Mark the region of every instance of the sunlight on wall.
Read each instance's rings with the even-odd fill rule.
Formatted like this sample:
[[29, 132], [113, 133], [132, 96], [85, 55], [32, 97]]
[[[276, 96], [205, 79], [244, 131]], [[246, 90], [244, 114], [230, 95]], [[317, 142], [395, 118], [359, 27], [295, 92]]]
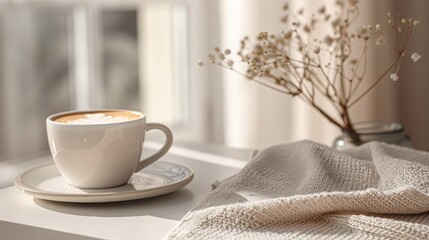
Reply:
[[188, 85], [186, 78], [187, 65], [186, 58], [186, 52], [187, 47], [186, 40], [186, 14], [180, 6], [174, 7], [169, 3], [161, 3], [157, 4], [142, 5], [139, 12], [140, 63], [140, 92], [143, 111], [148, 115], [150, 121], [158, 121], [167, 124], [177, 125], [187, 116], [186, 109]]

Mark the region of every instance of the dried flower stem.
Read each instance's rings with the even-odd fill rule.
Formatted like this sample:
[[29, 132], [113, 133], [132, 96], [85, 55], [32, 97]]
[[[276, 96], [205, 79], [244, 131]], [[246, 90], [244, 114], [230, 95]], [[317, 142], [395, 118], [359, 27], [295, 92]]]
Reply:
[[[218, 65], [233, 71], [266, 87], [288, 95], [299, 97], [309, 104], [333, 124], [347, 132], [356, 142], [360, 141], [354, 129], [350, 114], [350, 108], [358, 102], [372, 90], [390, 73], [393, 80], [397, 79], [402, 59], [406, 53], [405, 49], [413, 29], [421, 21], [410, 19], [395, 19], [388, 13], [388, 22], [395, 37], [393, 42], [388, 39], [380, 24], [365, 26], [354, 31], [350, 28], [359, 16], [358, 0], [335, 0], [340, 11], [338, 15], [329, 14], [324, 6], [320, 7], [317, 15], [312, 16], [309, 24], [298, 20], [303, 14], [303, 8], [296, 14], [288, 15], [288, 5], [284, 7], [286, 14], [282, 19], [286, 24], [291, 15], [297, 21], [292, 22], [293, 29], [276, 35], [270, 35], [265, 32], [260, 33], [256, 43], [251, 43], [248, 37], [243, 38], [238, 55], [242, 61], [233, 61], [228, 55], [232, 52], [228, 49], [222, 52], [217, 47], [209, 57], [209, 63]], [[391, 64], [375, 79], [364, 90], [360, 89], [367, 70], [369, 41], [372, 37], [381, 43], [384, 39], [397, 54]], [[332, 27], [332, 32], [323, 38], [313, 38], [317, 24], [326, 23]], [[323, 98], [336, 109], [337, 116], [330, 114], [323, 104], [319, 103]], [[240, 62], [247, 64], [249, 69], [244, 73], [234, 69], [234, 64]], [[354, 54], [353, 42], [362, 40], [363, 48], [359, 54]], [[413, 52], [412, 60], [417, 61], [421, 56]], [[329, 56], [329, 61], [324, 63], [325, 56]], [[199, 65], [206, 64], [200, 60]], [[392, 72], [396, 66], [396, 72]]]
[[350, 103], [349, 103], [347, 107], [351, 107], [364, 97], [367, 94], [381, 81], [382, 81], [387, 74], [391, 71], [402, 57], [400, 56], [402, 55], [398, 55], [395, 59], [383, 73], [379, 76], [377, 80], [372, 83], [364, 92]]

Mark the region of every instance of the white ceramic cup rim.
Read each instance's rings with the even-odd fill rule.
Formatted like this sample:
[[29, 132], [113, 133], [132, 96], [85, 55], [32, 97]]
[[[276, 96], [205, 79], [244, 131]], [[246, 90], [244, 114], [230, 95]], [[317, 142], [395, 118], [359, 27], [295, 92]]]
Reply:
[[[75, 110], [57, 113], [49, 116], [47, 120], [50, 124], [62, 126], [98, 126], [115, 125], [119, 125], [140, 121], [145, 119], [146, 117], [144, 113], [138, 111], [122, 109], [93, 109], [89, 110]], [[76, 114], [93, 113], [97, 113], [100, 112], [130, 112], [139, 116], [139, 118], [124, 121], [116, 122], [110, 122], [93, 124], [89, 123], [74, 123], [72, 124], [68, 123], [56, 122], [55, 119], [65, 116], [70, 115]]]

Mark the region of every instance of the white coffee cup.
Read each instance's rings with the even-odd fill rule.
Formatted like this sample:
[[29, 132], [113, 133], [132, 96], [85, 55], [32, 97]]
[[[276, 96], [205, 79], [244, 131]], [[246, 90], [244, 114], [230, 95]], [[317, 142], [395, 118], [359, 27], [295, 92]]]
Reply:
[[[173, 136], [169, 128], [159, 123], [146, 123], [146, 116], [142, 113], [134, 111], [110, 109], [97, 109], [99, 110], [75, 111], [65, 112], [52, 115], [47, 118], [47, 132], [50, 149], [56, 166], [62, 176], [71, 185], [81, 188], [108, 188], [126, 184], [132, 175], [161, 158], [171, 147], [173, 140]], [[164, 145], [154, 154], [140, 161], [146, 131], [157, 129], [163, 132], [166, 137]]]

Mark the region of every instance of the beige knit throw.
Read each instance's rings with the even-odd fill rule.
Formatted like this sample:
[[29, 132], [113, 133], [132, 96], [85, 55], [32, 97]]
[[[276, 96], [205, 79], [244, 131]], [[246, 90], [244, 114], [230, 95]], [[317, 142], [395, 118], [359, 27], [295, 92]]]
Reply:
[[424, 212], [429, 211], [429, 153], [378, 143], [371, 143], [343, 152], [338, 152], [325, 146], [308, 141], [303, 141], [290, 144], [274, 146], [261, 151], [245, 168], [233, 177], [224, 181], [199, 205], [189, 212], [173, 230], [168, 234], [167, 239], [429, 239], [429, 214]]

